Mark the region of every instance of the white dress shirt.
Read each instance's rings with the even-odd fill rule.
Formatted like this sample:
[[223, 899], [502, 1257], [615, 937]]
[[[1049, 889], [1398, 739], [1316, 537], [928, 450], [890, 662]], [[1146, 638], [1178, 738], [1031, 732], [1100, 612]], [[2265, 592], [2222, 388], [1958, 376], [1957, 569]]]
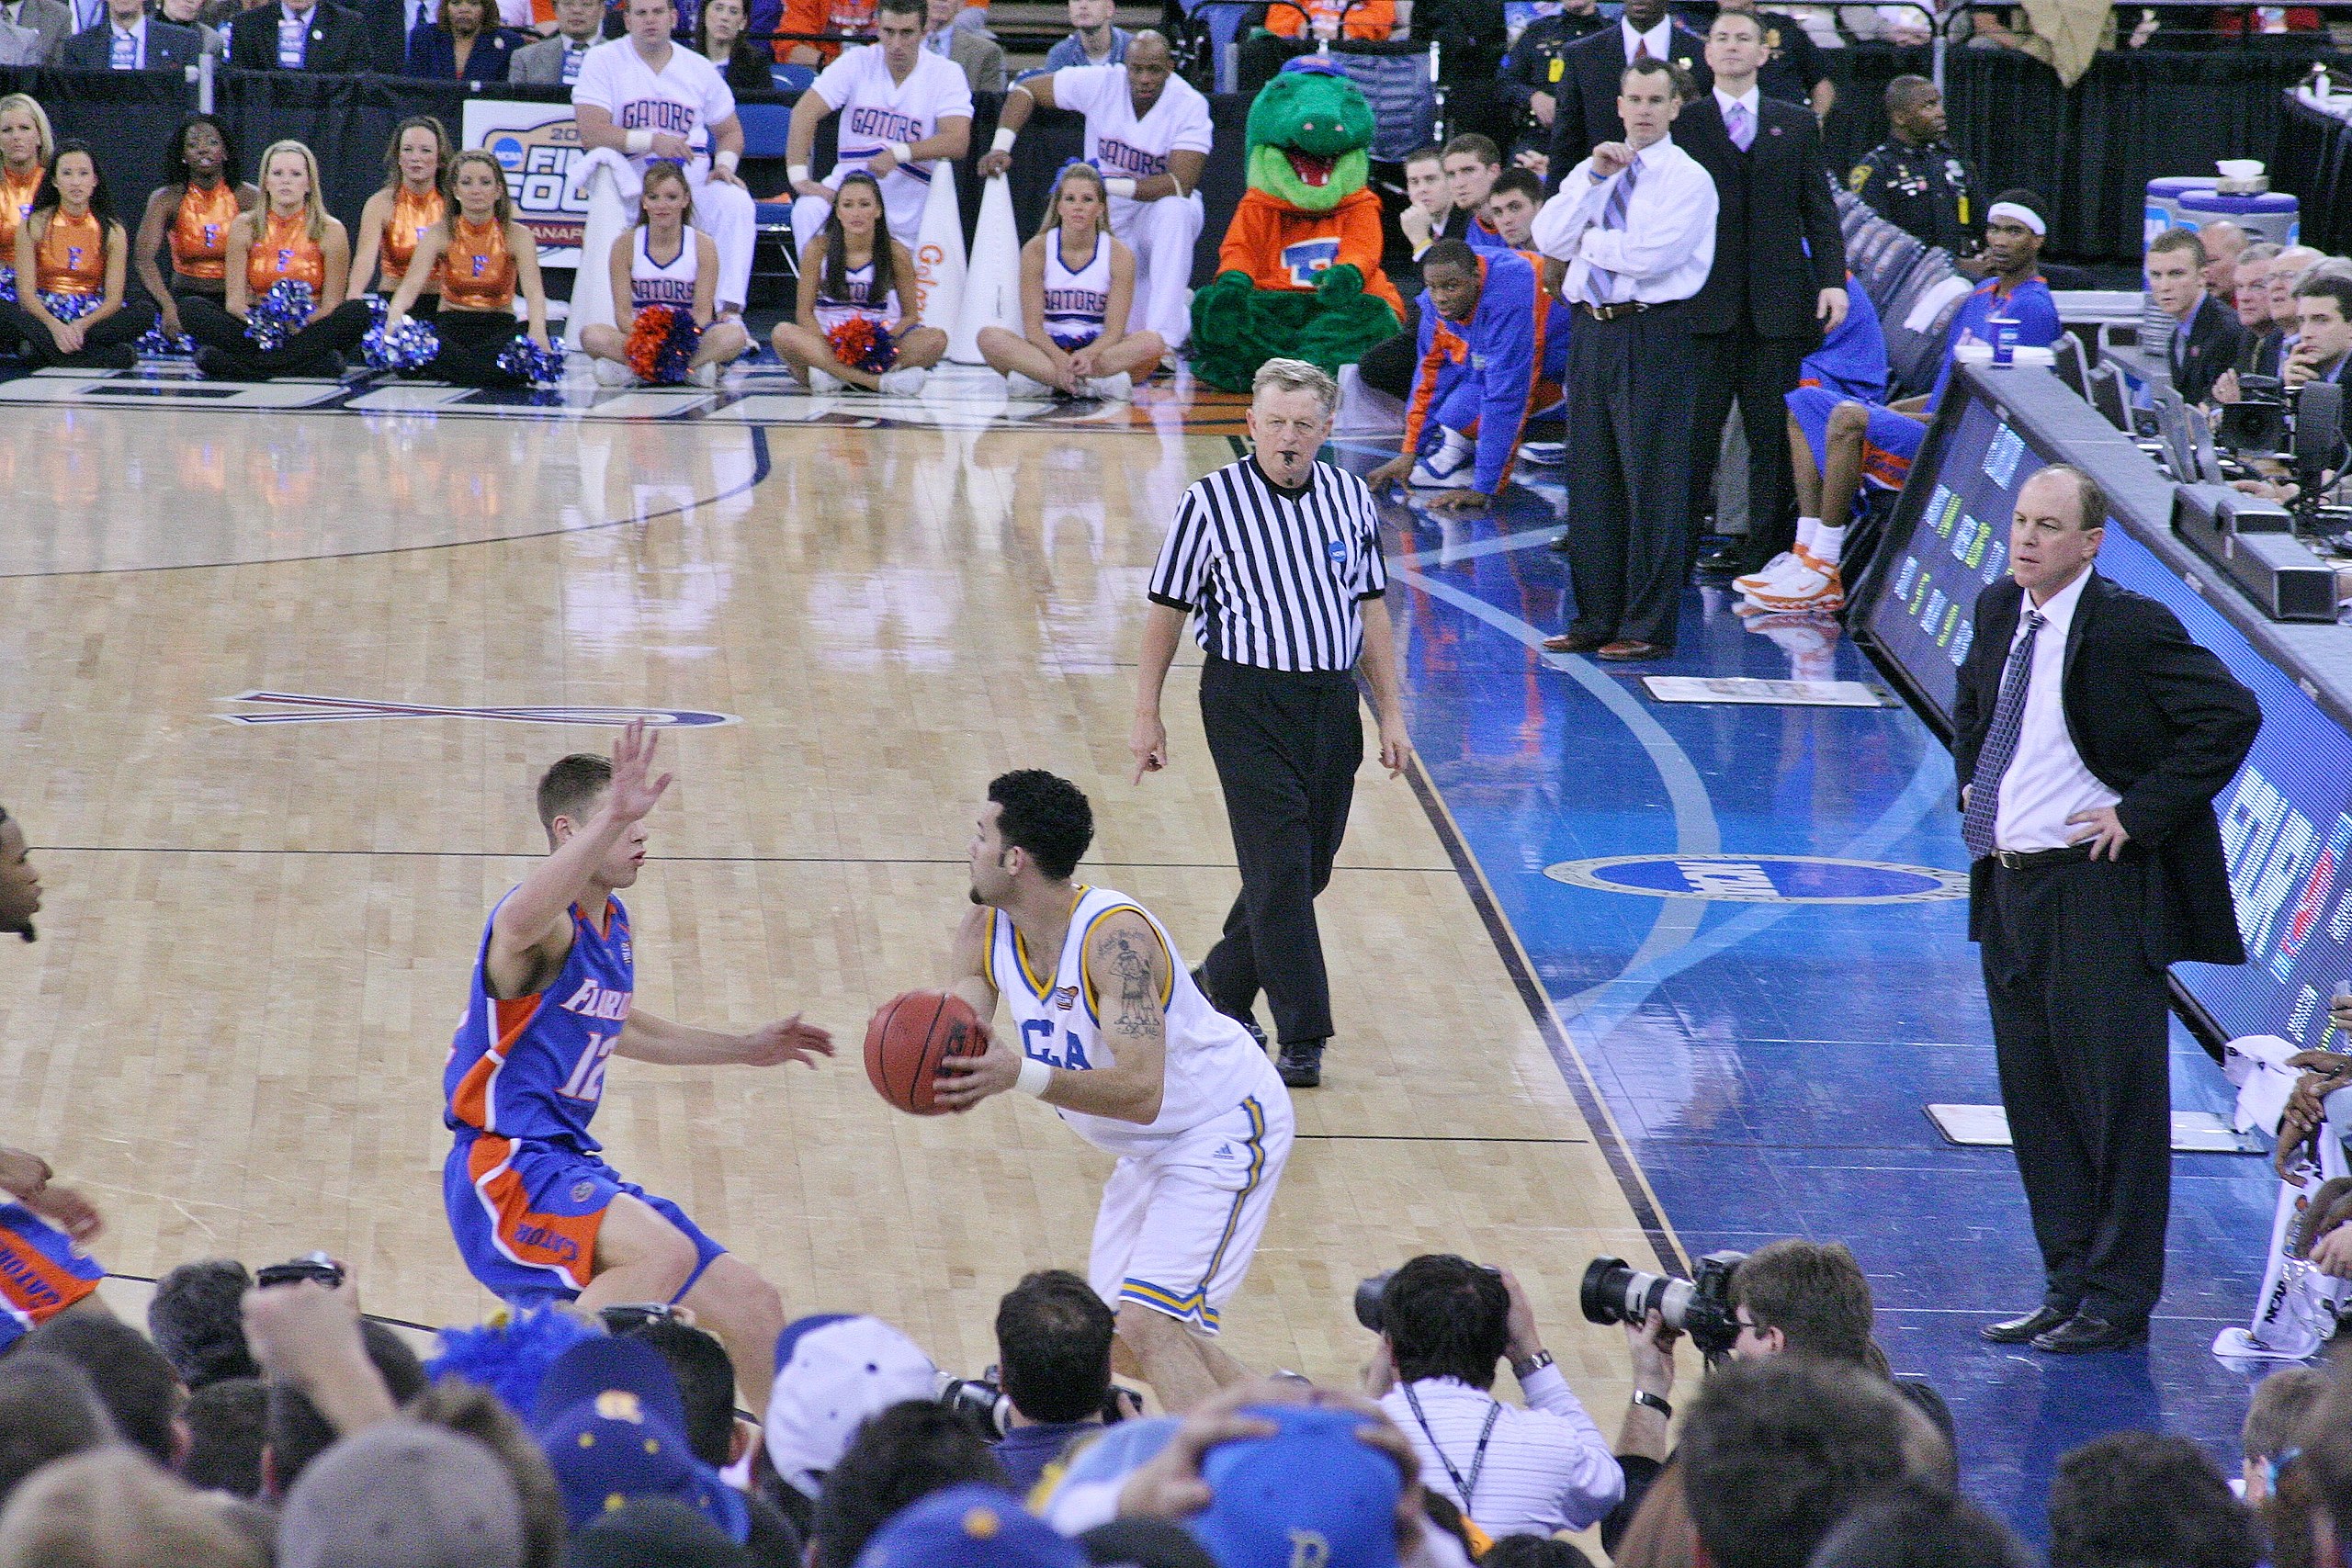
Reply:
[[1728, 126], [1730, 119], [1729, 111], [1734, 104], [1745, 107], [1751, 130], [1760, 131], [1760, 88], [1752, 85], [1746, 93], [1736, 96], [1726, 93], [1719, 86], [1713, 89], [1713, 96], [1719, 110]]
[[1621, 230], [1601, 227], [1610, 194], [1625, 175], [1595, 176], [1590, 157], [1578, 164], [1534, 219], [1532, 240], [1542, 254], [1569, 264], [1562, 292], [1565, 299], [1597, 304], [1627, 302], [1664, 303], [1690, 298], [1705, 284], [1713, 257], [1719, 199], [1712, 176], [1668, 137], [1642, 150], [1634, 158], [1639, 173]]
[[1650, 57], [1662, 62], [1669, 60], [1672, 41], [1672, 19], [1670, 16], [1660, 21], [1645, 33], [1639, 31], [1621, 17], [1621, 38], [1625, 60], [1630, 62], [1636, 58], [1637, 47], [1645, 44]]
[[[1453, 1501], [1491, 1537], [1584, 1529], [1608, 1513], [1623, 1496], [1623, 1473], [1607, 1442], [1555, 1365], [1535, 1371], [1521, 1383], [1526, 1407], [1496, 1401], [1489, 1394], [1449, 1377], [1424, 1380], [1390, 1391], [1378, 1404], [1407, 1435], [1421, 1461], [1423, 1486]], [[1478, 1471], [1472, 1497], [1464, 1498], [1448, 1470], [1468, 1481], [1475, 1463]], [[1497, 1413], [1482, 1461], [1478, 1459], [1479, 1439], [1491, 1411]]]
[[2036, 608], [2047, 620], [2037, 635], [2018, 748], [2002, 781], [1994, 832], [1996, 849], [2033, 852], [2068, 847], [2083, 826], [2067, 824], [2071, 815], [2115, 805], [2120, 796], [2086, 770], [2067, 729], [2063, 703], [2064, 654], [2071, 623], [2092, 571], [2089, 568], [2041, 605], [2022, 604], [2011, 651], [2027, 632], [2025, 611]]

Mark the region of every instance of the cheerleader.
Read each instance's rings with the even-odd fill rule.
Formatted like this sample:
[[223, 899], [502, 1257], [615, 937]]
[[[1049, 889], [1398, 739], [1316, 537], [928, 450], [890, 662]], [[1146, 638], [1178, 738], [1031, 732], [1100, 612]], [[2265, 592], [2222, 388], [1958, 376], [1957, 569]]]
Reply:
[[1023, 336], [995, 326], [981, 329], [976, 344], [988, 365], [1005, 375], [1015, 396], [1044, 396], [1056, 391], [1073, 397], [1125, 400], [1132, 395], [1133, 373], [1151, 374], [1166, 347], [1155, 331], [1122, 332], [1119, 325], [1128, 321], [1135, 277], [1134, 253], [1108, 231], [1106, 192], [1101, 174], [1091, 164], [1072, 163], [1058, 176], [1039, 233], [1024, 244], [1022, 254]]
[[[400, 287], [419, 243], [446, 217], [446, 188], [450, 155], [448, 138], [439, 119], [430, 116], [416, 116], [401, 121], [385, 152], [385, 184], [364, 204], [352, 266], [353, 292], [360, 297], [374, 289], [388, 297]], [[439, 306], [438, 280], [429, 279], [410, 312], [418, 319], [432, 320]]]
[[28, 94], [12, 94], [0, 98], [0, 295], [13, 290], [17, 235], [21, 222], [31, 214], [34, 202], [54, 152], [54, 141], [49, 119], [40, 105]]
[[[616, 239], [608, 258], [616, 318], [613, 325], [591, 324], [582, 329], [582, 346], [594, 358], [597, 379], [607, 385], [626, 385], [636, 379], [627, 349], [638, 311], [655, 305], [689, 311], [702, 333], [689, 367], [691, 378], [702, 386], [715, 386], [720, 367], [744, 353], [750, 340], [739, 319], [713, 322], [718, 261], [714, 239], [689, 226], [692, 190], [681, 165], [668, 162], [650, 163], [643, 180], [639, 226]], [[714, 7], [734, 0], [707, 0], [705, 16]]]
[[[231, 223], [227, 251], [224, 300], [219, 304], [199, 294], [182, 298], [178, 314], [198, 345], [196, 364], [208, 376], [234, 379], [340, 374], [340, 355], [355, 351], [371, 319], [364, 302], [345, 299], [350, 256], [347, 231], [322, 206], [315, 157], [304, 143], [288, 140], [271, 144], [261, 159], [263, 201]], [[311, 290], [312, 307], [303, 324], [277, 348], [264, 350], [248, 338], [246, 328], [254, 305], [281, 281], [304, 283]]]
[[527, 229], [514, 220], [504, 171], [493, 154], [475, 149], [458, 153], [452, 164], [453, 209], [423, 238], [386, 314], [387, 333], [402, 325], [428, 281], [438, 278], [442, 303], [435, 323], [442, 346], [420, 374], [473, 387], [519, 387], [532, 385], [528, 378], [501, 367], [497, 359], [518, 334], [513, 306], [518, 290], [527, 302], [527, 338], [543, 351], [550, 348], [546, 330], [546, 299], [535, 241]]
[[[776, 355], [815, 391], [836, 391], [842, 384], [905, 397], [920, 393], [929, 369], [944, 355], [949, 340], [944, 330], [920, 324], [903, 302], [900, 288], [912, 295], [917, 272], [907, 246], [888, 234], [880, 187], [872, 175], [860, 171], [848, 175], [836, 192], [823, 231], [812, 238], [801, 258], [795, 320], [776, 325], [771, 340]], [[844, 365], [836, 356], [828, 334], [850, 321], [861, 318], [870, 321], [897, 345], [892, 367], [877, 373]]]
[[[201, 294], [217, 299], [224, 296], [228, 232], [236, 219], [259, 204], [258, 188], [241, 180], [233, 145], [224, 123], [210, 114], [196, 114], [182, 120], [169, 141], [164, 164], [175, 178], [150, 194], [132, 244], [133, 264], [149, 297], [158, 304], [163, 330], [175, 337], [187, 335], [178, 312], [178, 296]], [[168, 245], [171, 270], [168, 285], [158, 259]]]
[[[58, 147], [28, 215], [17, 227], [14, 247], [20, 298], [15, 304], [0, 303], [0, 342], [24, 343], [23, 354], [36, 365], [128, 368], [136, 361], [135, 342], [154, 321], [154, 308], [144, 300], [125, 304], [130, 238], [119, 220], [91, 150], [84, 143], [70, 141]], [[65, 303], [96, 300], [76, 311]]]

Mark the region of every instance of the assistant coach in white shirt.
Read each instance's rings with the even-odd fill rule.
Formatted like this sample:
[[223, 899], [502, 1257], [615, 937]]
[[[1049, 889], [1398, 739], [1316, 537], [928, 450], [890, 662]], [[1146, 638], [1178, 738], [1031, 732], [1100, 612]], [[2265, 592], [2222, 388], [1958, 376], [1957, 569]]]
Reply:
[[1533, 241], [1542, 254], [1568, 264], [1561, 293], [1577, 312], [1569, 344], [1566, 542], [1577, 615], [1565, 632], [1545, 641], [1553, 651], [1595, 652], [1611, 660], [1649, 660], [1671, 652], [1690, 544], [1688, 513], [1693, 400], [1687, 303], [1707, 281], [1714, 254], [1718, 197], [1712, 176], [1669, 138], [1688, 78], [1665, 62], [1640, 60], [1624, 68], [1618, 104], [1627, 141], [1602, 144], [1567, 175], [1534, 221]]
[[2170, 1118], [2166, 965], [2181, 960], [2233, 965], [2245, 962], [2213, 801], [2243, 763], [2262, 721], [2256, 697], [2162, 604], [2120, 587], [2093, 570], [2109, 509], [2098, 485], [2077, 468], [2053, 465], [2034, 474], [2019, 491], [2010, 529], [2010, 577], [1980, 593], [1953, 711], [1955, 776], [1962, 782], [1962, 837], [1972, 858], [1970, 935], [1979, 943], [2003, 1100], [2046, 1276], [2036, 1310], [1979, 1330], [1986, 1340], [2063, 1353], [2123, 1348], [2142, 1341], [2162, 1289], [2169, 1202]]
[[[1409, 1439], [1421, 1461], [1423, 1487], [1448, 1498], [1491, 1537], [1581, 1530], [1604, 1517], [1623, 1495], [1624, 1473], [1602, 1435], [1544, 1349], [1524, 1294], [1509, 1274], [1449, 1254], [1414, 1258], [1392, 1274], [1382, 1296], [1382, 1348], [1373, 1364], [1368, 1391]], [[1526, 1405], [1498, 1402], [1491, 1393], [1498, 1363], [1508, 1357]]]

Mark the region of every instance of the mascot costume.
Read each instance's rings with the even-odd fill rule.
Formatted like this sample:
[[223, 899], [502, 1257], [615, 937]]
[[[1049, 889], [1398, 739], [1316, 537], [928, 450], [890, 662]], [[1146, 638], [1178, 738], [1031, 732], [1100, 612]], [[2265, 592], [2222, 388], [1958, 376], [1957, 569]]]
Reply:
[[1384, 244], [1379, 197], [1367, 187], [1374, 117], [1361, 89], [1328, 58], [1309, 56], [1290, 62], [1257, 95], [1247, 120], [1247, 190], [1237, 208], [1221, 246], [1217, 276], [1193, 297], [1192, 354], [1193, 373], [1213, 387], [1248, 391], [1258, 368], [1272, 356], [1295, 357], [1332, 371], [1399, 332], [1403, 302], [1379, 265]]

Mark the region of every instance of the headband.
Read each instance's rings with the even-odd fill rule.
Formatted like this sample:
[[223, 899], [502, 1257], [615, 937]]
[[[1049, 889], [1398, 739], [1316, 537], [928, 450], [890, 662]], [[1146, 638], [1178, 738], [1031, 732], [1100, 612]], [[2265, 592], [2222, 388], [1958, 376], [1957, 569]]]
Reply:
[[2013, 219], [2041, 237], [2046, 237], [2047, 230], [2046, 221], [2039, 212], [2019, 203], [2008, 201], [1996, 201], [1987, 210], [1987, 221], [2002, 218]]

